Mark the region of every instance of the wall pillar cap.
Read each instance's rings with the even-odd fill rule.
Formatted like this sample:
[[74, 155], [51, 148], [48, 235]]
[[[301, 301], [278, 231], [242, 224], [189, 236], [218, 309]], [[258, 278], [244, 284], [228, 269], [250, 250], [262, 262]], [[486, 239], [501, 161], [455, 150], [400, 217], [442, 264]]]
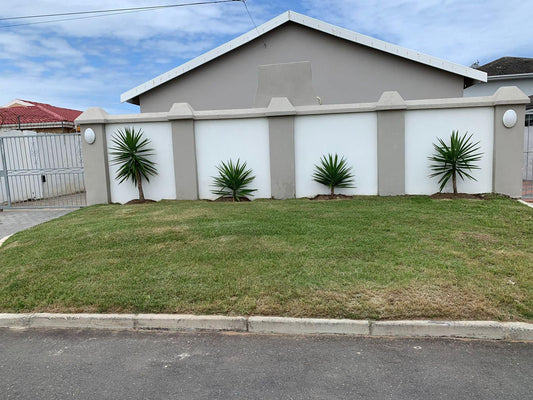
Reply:
[[406, 109], [407, 107], [405, 100], [401, 96], [397, 91], [386, 91], [382, 93], [382, 94], [376, 105], [376, 110], [389, 110]]
[[194, 110], [189, 103], [174, 103], [171, 108], [168, 114], [168, 120], [189, 119], [194, 119]]
[[84, 124], [89, 124], [106, 123], [109, 115], [105, 110], [99, 107], [92, 107], [89, 108], [79, 116], [75, 120], [74, 122], [79, 125]]
[[267, 109], [266, 115], [269, 116], [296, 115], [296, 109], [287, 97], [273, 97], [271, 100]]
[[502, 86], [504, 87], [499, 87], [492, 97], [495, 105], [514, 104], [528, 104], [530, 101], [529, 97], [521, 91], [518, 87], [514, 86]]

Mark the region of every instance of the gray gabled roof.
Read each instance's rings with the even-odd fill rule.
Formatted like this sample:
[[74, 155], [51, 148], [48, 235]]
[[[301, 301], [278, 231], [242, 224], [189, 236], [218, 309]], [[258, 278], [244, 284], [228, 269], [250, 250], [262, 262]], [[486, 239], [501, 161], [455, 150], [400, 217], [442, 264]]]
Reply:
[[431, 56], [364, 35], [291, 11], [287, 11], [262, 25], [222, 45], [140, 85], [126, 92], [121, 95], [121, 102], [129, 102], [140, 95], [161, 85], [229, 52], [290, 21], [362, 45], [366, 46], [410, 60], [479, 81], [486, 82], [488, 77], [485, 72], [477, 70]]
[[502, 57], [498, 59], [481, 66], [478, 69], [485, 72], [490, 76], [511, 75], [522, 74], [526, 74], [533, 73], [533, 58], [513, 57]]

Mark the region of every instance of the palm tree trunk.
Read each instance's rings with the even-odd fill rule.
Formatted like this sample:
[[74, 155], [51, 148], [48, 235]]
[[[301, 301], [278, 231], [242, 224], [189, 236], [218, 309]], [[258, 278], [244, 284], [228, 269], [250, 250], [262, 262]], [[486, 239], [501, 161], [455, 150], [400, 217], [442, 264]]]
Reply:
[[456, 173], [457, 172], [453, 171], [452, 176], [453, 190], [453, 192], [456, 196], [457, 192], [457, 184]]
[[139, 172], [137, 172], [137, 183], [139, 195], [139, 200], [143, 201], [145, 200], [144, 195], [143, 189], [142, 186], [142, 180], [141, 176]]
[[330, 197], [333, 198], [334, 196], [334, 187], [332, 186], [331, 186], [330, 190], [331, 188]]

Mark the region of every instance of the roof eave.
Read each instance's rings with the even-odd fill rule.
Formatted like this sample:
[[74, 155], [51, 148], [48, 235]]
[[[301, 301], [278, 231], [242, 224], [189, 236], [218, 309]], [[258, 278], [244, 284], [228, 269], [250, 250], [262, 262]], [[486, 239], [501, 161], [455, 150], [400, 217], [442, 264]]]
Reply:
[[488, 81], [507, 80], [512, 79], [516, 79], [533, 78], [533, 73], [521, 73], [519, 74], [514, 74], [498, 75], [494, 75], [488, 76]]

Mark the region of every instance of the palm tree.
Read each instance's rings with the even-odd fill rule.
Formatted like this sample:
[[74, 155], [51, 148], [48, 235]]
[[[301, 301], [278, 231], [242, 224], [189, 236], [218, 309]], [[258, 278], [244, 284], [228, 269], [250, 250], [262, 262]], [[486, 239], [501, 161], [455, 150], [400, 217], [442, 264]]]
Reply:
[[452, 132], [449, 147], [442, 139], [438, 138], [439, 144], [433, 144], [435, 152], [428, 160], [435, 162], [429, 167], [435, 172], [429, 176], [434, 177], [440, 176], [439, 183], [441, 193], [450, 178], [452, 179], [453, 193], [457, 195], [457, 175], [464, 180], [466, 178], [477, 180], [467, 172], [480, 168], [474, 164], [482, 158], [483, 153], [479, 151], [479, 142], [473, 144], [471, 141], [473, 135], [466, 133], [460, 138], [458, 130]]
[[213, 177], [213, 186], [219, 188], [211, 192], [220, 196], [232, 197], [233, 201], [240, 201], [241, 198], [249, 195], [258, 189], [251, 189], [246, 187], [256, 178], [252, 174], [252, 169], [246, 170], [247, 162], [240, 164], [240, 159], [234, 164], [231, 158], [227, 163], [222, 162], [216, 167], [218, 171], [218, 176]]
[[352, 168], [347, 165], [347, 161], [342, 156], [339, 161], [338, 155], [327, 154], [328, 156], [323, 155], [320, 161], [320, 165], [315, 165], [315, 171], [313, 175], [313, 180], [330, 188], [330, 196], [333, 198], [335, 194], [334, 191], [335, 187], [342, 188], [351, 188], [356, 187], [352, 185], [354, 176], [351, 172]]
[[142, 183], [143, 178], [149, 183], [149, 175], [157, 175], [156, 163], [147, 158], [154, 155], [153, 149], [148, 147], [150, 140], [143, 137], [142, 128], [136, 131], [134, 127], [126, 128], [123, 130], [116, 130], [116, 135], [113, 140], [114, 147], [110, 148], [113, 152], [109, 153], [113, 156], [112, 163], [119, 166], [116, 176], [120, 184], [126, 180], [131, 179], [138, 189], [139, 195], [139, 200], [145, 201]]

